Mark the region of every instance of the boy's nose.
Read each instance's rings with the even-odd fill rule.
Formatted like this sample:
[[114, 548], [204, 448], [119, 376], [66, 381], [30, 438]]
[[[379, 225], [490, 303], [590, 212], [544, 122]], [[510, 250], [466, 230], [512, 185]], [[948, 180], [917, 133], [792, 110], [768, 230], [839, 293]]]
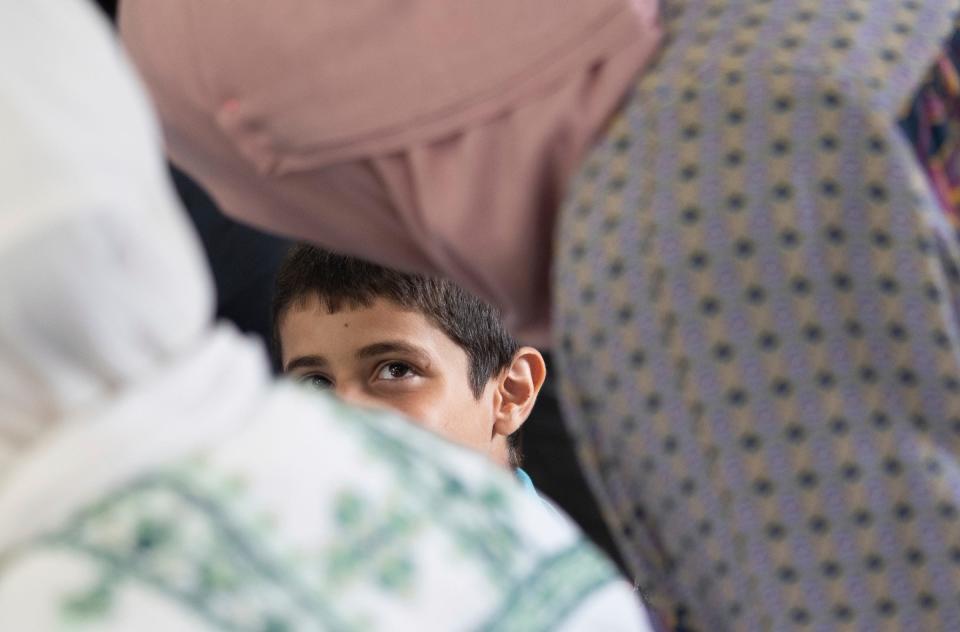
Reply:
[[335, 390], [335, 394], [343, 401], [352, 405], [368, 408], [385, 410], [390, 408], [378, 399], [372, 396], [364, 389], [360, 385], [346, 384], [338, 384]]

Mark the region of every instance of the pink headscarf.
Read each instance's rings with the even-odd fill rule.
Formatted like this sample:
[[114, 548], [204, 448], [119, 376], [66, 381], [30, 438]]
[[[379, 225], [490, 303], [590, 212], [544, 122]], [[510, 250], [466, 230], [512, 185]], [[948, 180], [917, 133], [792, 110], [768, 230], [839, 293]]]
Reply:
[[545, 344], [549, 328], [549, 276], [554, 219], [568, 176], [660, 43], [655, 0], [492, 0], [468, 2], [444, 0], [272, 0], [268, 5], [247, 0], [124, 0], [120, 29], [158, 104], [173, 159], [202, 183], [227, 213], [258, 226], [392, 266], [448, 276], [501, 308], [514, 332], [531, 341]]

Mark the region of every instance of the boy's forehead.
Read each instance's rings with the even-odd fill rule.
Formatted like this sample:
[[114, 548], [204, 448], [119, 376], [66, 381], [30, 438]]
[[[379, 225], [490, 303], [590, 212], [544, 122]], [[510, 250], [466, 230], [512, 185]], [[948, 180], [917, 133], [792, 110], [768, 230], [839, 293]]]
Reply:
[[308, 297], [306, 301], [292, 304], [281, 319], [279, 329], [283, 354], [285, 360], [300, 354], [325, 352], [349, 353], [370, 344], [390, 340], [416, 345], [435, 355], [466, 354], [432, 319], [418, 311], [407, 308], [387, 299], [378, 298], [366, 306], [345, 306], [332, 314], [319, 297]]
[[338, 323], [345, 329], [358, 326], [365, 330], [369, 329], [376, 330], [385, 328], [406, 329], [421, 329], [425, 328], [440, 329], [422, 312], [401, 305], [389, 299], [377, 297], [365, 305], [344, 303], [335, 310], [331, 310], [325, 301], [314, 295], [307, 295], [300, 301], [293, 303], [283, 316], [281, 325], [288, 320], [297, 320], [304, 324], [313, 323], [314, 327], [332, 327]]

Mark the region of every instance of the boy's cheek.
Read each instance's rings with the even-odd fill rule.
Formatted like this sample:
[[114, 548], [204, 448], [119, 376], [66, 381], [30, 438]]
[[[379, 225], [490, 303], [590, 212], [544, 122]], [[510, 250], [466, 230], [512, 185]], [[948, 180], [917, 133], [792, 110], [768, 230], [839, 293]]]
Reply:
[[474, 418], [473, 411], [467, 410], [442, 402], [433, 401], [428, 397], [411, 397], [395, 403], [394, 409], [408, 417], [413, 423], [450, 441], [472, 448], [481, 450], [485, 448], [482, 442], [483, 433], [480, 421]]

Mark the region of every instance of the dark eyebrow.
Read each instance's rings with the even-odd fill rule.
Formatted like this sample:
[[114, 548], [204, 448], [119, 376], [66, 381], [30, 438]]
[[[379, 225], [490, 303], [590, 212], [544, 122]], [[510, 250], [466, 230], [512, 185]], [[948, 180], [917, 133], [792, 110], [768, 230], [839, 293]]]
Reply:
[[404, 353], [418, 356], [424, 363], [429, 363], [430, 355], [423, 348], [400, 341], [385, 341], [369, 345], [357, 351], [356, 356], [359, 359], [370, 358], [393, 353]]
[[297, 357], [288, 362], [284, 369], [284, 372], [289, 372], [298, 368], [320, 368], [324, 367], [328, 364], [326, 359], [324, 357], [315, 355], [306, 355]]

